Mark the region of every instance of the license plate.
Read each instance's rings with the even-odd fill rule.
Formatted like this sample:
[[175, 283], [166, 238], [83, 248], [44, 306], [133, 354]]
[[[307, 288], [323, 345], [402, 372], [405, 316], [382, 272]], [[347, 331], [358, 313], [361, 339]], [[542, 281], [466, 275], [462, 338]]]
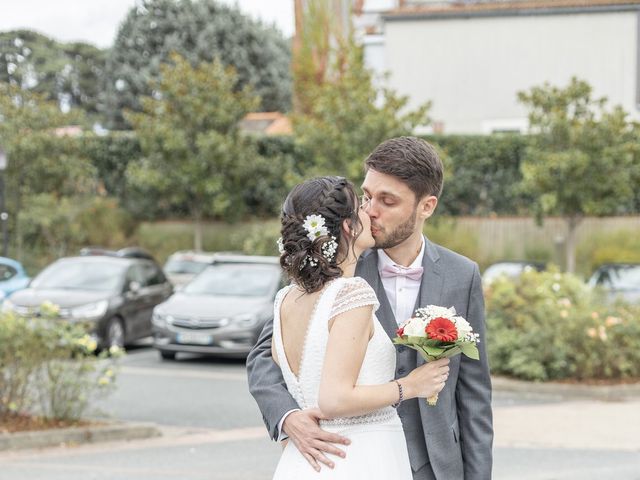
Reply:
[[177, 342], [183, 344], [209, 345], [213, 343], [213, 338], [211, 335], [207, 335], [195, 333], [181, 333], [177, 335]]

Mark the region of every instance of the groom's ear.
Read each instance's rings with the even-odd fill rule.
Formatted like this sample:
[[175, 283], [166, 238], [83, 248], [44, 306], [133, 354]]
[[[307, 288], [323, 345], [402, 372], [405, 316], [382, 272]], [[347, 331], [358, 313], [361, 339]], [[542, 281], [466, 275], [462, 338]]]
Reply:
[[437, 206], [438, 201], [438, 197], [432, 196], [425, 196], [419, 201], [417, 211], [418, 215], [421, 219], [425, 220], [432, 216]]

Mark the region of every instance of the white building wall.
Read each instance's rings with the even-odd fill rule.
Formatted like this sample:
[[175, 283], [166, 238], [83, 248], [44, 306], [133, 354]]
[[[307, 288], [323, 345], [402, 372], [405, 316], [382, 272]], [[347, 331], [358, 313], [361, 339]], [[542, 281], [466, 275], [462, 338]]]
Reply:
[[431, 114], [434, 121], [443, 123], [443, 133], [489, 133], [496, 130], [526, 128], [526, 109], [517, 102], [517, 92], [545, 82], [560, 86], [566, 85], [573, 75], [585, 80], [593, 86], [595, 96], [608, 96], [610, 106], [619, 104], [636, 119], [640, 119], [636, 103], [638, 14], [634, 12], [612, 12], [551, 15], [455, 18], [435, 20], [403, 20], [387, 21], [385, 25], [385, 63], [390, 75], [390, 86], [400, 93], [410, 97], [410, 106], [414, 107], [429, 100], [433, 102]]

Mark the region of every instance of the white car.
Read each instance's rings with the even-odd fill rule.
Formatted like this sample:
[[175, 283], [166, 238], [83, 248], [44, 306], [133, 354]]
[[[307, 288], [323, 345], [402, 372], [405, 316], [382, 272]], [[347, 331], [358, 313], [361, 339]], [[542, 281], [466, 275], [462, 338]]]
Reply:
[[545, 264], [541, 262], [523, 261], [501, 261], [503, 262], [494, 263], [486, 269], [482, 276], [482, 283], [485, 287], [488, 286], [498, 278], [503, 276], [512, 279], [518, 278], [522, 273], [530, 269], [541, 271], [545, 269]]

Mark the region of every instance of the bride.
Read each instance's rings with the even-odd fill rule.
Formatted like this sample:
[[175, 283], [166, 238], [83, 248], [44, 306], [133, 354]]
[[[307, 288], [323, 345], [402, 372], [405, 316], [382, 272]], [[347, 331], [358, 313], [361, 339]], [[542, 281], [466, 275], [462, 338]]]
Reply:
[[330, 455], [330, 468], [321, 469], [312, 455], [301, 454], [294, 442], [287, 442], [274, 475], [274, 480], [315, 478], [340, 479], [411, 479], [412, 475], [402, 425], [395, 409], [404, 399], [433, 396], [443, 388], [449, 369], [447, 359], [422, 365], [398, 380], [394, 380], [396, 354], [394, 346], [374, 315], [379, 304], [374, 292], [365, 280], [354, 276], [357, 259], [362, 252], [374, 246], [369, 217], [360, 207], [353, 185], [342, 177], [320, 177], [297, 185], [284, 201], [281, 218], [280, 263], [293, 283], [278, 292], [274, 307], [272, 355], [282, 371], [287, 388], [302, 409], [320, 409], [321, 429], [347, 437], [351, 441], [342, 457]]

